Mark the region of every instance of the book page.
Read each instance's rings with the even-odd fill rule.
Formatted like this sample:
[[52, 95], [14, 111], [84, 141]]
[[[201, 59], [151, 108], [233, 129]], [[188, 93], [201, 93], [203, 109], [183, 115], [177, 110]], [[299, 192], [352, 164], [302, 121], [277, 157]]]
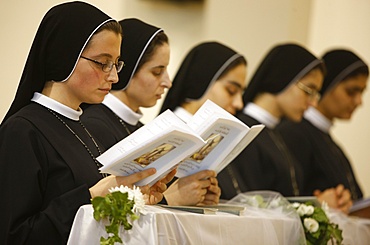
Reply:
[[217, 105], [213, 102], [209, 100], [207, 100], [198, 110], [193, 116], [191, 120], [187, 123], [188, 126], [200, 135], [205, 131], [213, 124], [214, 124], [217, 119], [222, 118], [239, 123], [243, 126], [247, 126], [245, 124], [225, 110]]
[[96, 159], [105, 166], [103, 168], [105, 170], [107, 163], [115, 162], [127, 154], [139, 148], [143, 145], [150, 143], [153, 139], [158, 138], [169, 132], [173, 127], [177, 127], [181, 130], [193, 134], [190, 128], [181, 120], [169, 110], [166, 110], [150, 122], [144, 126], [138, 129], [116, 144], [101, 155]]
[[260, 132], [264, 126], [260, 125], [250, 128], [238, 119], [208, 99], [194, 115], [192, 119], [188, 124], [190, 128], [191, 128], [203, 138], [206, 144], [200, 148], [190, 156], [182, 161], [178, 167], [176, 177], [184, 177], [206, 169], [214, 170], [218, 172], [220, 171], [236, 157]]
[[207, 130], [203, 132], [201, 136], [207, 143], [192, 154], [192, 155], [185, 159], [180, 163], [178, 167], [176, 177], [182, 177], [190, 175], [205, 169], [210, 169], [215, 170], [217, 167], [229, 153], [244, 136], [249, 129], [238, 124], [224, 119], [220, 118], [210, 126]]
[[245, 136], [240, 141], [231, 151], [215, 169], [216, 172], [219, 173], [244, 150], [257, 135], [263, 130], [265, 126], [263, 125], [253, 125], [249, 130]]
[[205, 143], [202, 138], [197, 135], [181, 120], [175, 115], [171, 111], [167, 110], [160, 115], [151, 122], [137, 130], [130, 135], [113, 146], [96, 159], [104, 166], [99, 170], [104, 173], [108, 173], [119, 176], [126, 176], [152, 167], [157, 169], [157, 173], [135, 184], [138, 185], [151, 185], [171, 171], [181, 160], [185, 158]]

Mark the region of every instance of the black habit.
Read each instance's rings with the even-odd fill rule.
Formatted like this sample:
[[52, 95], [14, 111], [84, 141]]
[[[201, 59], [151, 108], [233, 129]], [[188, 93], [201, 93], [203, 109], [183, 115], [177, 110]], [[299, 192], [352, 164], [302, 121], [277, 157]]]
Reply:
[[342, 184], [352, 193], [352, 198], [355, 200], [363, 196], [362, 192], [356, 180], [349, 161], [342, 150], [334, 141], [328, 133], [323, 132], [306, 119], [303, 119], [301, 123], [283, 122], [277, 128], [281, 133], [287, 145], [302, 167], [305, 175], [304, 184], [303, 195], [312, 195], [314, 190], [318, 189], [322, 191], [329, 188], [335, 188], [337, 185]]
[[[35, 37], [25, 65], [15, 98], [0, 127], [0, 192], [3, 199], [0, 203], [0, 208], [2, 215], [0, 230], [0, 240], [2, 244], [66, 244], [75, 214], [79, 207], [90, 202], [90, 194], [89, 189], [101, 179], [96, 162], [86, 148], [90, 149], [94, 157], [99, 156], [99, 150], [78, 120], [72, 120], [56, 112], [51, 111], [39, 103], [30, 102], [35, 92], [41, 93], [46, 81], [64, 82], [73, 73], [82, 51], [94, 33], [105, 23], [114, 20], [90, 4], [81, 2], [70, 2], [58, 5], [50, 9], [41, 22]], [[81, 142], [85, 142], [85, 147]]]
[[[2, 197], [4, 201], [0, 203], [0, 207], [3, 212], [3, 224], [7, 224], [6, 229], [8, 240], [1, 236], [1, 241], [6, 241], [10, 244], [66, 244], [75, 214], [80, 206], [90, 203], [91, 198], [89, 188], [98, 182], [102, 177], [95, 162], [81, 143], [55, 116], [44, 107], [32, 102], [10, 118], [1, 126], [0, 135], [0, 151], [1, 161], [0, 182]], [[58, 114], [68, 125], [86, 144], [95, 156], [99, 155], [97, 149], [87, 134], [79, 123]]]
[[[240, 192], [259, 190], [270, 190], [279, 192], [285, 196], [295, 196], [300, 194], [299, 188], [302, 184], [302, 173], [296, 165], [296, 161], [288, 151], [277, 133], [273, 130], [265, 127], [260, 133], [234, 160], [231, 165], [239, 176], [238, 180], [240, 188]], [[231, 187], [227, 188], [227, 184], [219, 179], [219, 183], [222, 191], [221, 199], [230, 199], [238, 193]], [[239, 119], [249, 126], [257, 125], [262, 123], [247, 115], [243, 113], [237, 115]], [[224, 169], [219, 175], [226, 175]]]
[[89, 106], [85, 111], [82, 116], [82, 120], [83, 122], [95, 138], [97, 138], [103, 145], [107, 149], [108, 149], [115, 144], [121, 140], [125, 138], [131, 133], [139, 128], [143, 125], [140, 121], [135, 125], [131, 125], [120, 118], [111, 110], [105, 105], [100, 104], [98, 105]]
[[[228, 167], [238, 173], [238, 177], [234, 178], [227, 169], [223, 170], [219, 175], [219, 185], [222, 191], [221, 199], [229, 199], [240, 192], [259, 190], [270, 190], [279, 192], [285, 196], [295, 196], [300, 195], [301, 186], [303, 182], [301, 169], [298, 167], [297, 162], [289, 152], [280, 135], [271, 127], [265, 127], [261, 132], [234, 160]], [[237, 117], [249, 126], [265, 123], [259, 121], [254, 117], [244, 113], [248, 104], [253, 102], [258, 95], [262, 93], [269, 93], [275, 95], [281, 92], [289, 86], [295, 83], [312, 70], [316, 68], [323, 69], [322, 62], [307, 50], [299, 45], [292, 43], [288, 43], [274, 46], [266, 55], [253, 75], [243, 96], [243, 101], [245, 105], [244, 110], [238, 113]], [[238, 185], [229, 185], [238, 181]]]
[[[351, 164], [339, 146], [334, 141], [330, 135], [328, 129], [324, 130], [315, 125], [319, 125], [320, 118], [325, 121], [324, 115], [320, 113], [317, 109], [310, 108], [305, 114], [305, 118], [299, 123], [295, 123], [287, 121], [282, 122], [277, 128], [281, 133], [289, 148], [298, 160], [303, 169], [305, 177], [303, 195], [312, 195], [313, 191], [317, 189], [322, 191], [329, 188], [334, 188], [341, 183], [350, 191], [354, 200], [362, 197], [363, 195], [352, 170]], [[341, 49], [335, 49], [327, 52], [322, 56], [326, 66], [327, 73], [325, 77], [321, 91], [322, 97], [324, 97], [341, 82], [349, 78], [354, 77], [360, 74], [368, 75], [368, 67], [366, 63], [352, 51]]]

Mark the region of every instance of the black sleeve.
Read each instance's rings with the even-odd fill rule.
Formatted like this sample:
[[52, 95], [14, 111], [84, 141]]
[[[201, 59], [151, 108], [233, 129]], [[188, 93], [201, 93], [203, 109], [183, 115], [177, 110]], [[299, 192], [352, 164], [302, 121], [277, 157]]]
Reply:
[[[0, 164], [0, 189], [2, 200], [0, 203], [0, 210], [2, 210], [2, 215], [0, 239], [4, 244], [66, 244], [75, 214], [80, 206], [90, 202], [90, 194], [87, 186], [75, 186], [64, 192], [50, 188], [48, 193], [46, 186], [50, 184], [51, 179], [57, 179], [64, 174], [56, 170], [54, 173], [49, 172], [52, 159], [49, 159], [50, 155], [49, 152], [53, 150], [48, 143], [29, 123], [24, 120], [16, 120], [1, 126], [0, 131], [0, 155], [1, 159]], [[61, 190], [65, 185], [61, 185]]]

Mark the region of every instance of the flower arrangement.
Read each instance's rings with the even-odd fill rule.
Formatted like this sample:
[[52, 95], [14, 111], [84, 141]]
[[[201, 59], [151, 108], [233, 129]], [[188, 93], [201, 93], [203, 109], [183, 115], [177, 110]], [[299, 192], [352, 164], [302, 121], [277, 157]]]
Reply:
[[296, 210], [299, 215], [304, 229], [307, 245], [326, 245], [330, 240], [333, 245], [335, 241], [337, 245], [341, 244], [343, 239], [342, 235], [342, 231], [337, 224], [331, 223], [329, 219], [326, 214], [327, 206], [324, 202], [323, 208], [313, 206], [310, 202], [304, 203], [300, 203], [294, 202], [291, 206], [296, 209]]
[[140, 214], [145, 214], [145, 202], [142, 194], [139, 187], [133, 187], [133, 189], [120, 185], [122, 186], [109, 189], [110, 193], [103, 197], [96, 197], [92, 199], [92, 204], [94, 211], [94, 219], [98, 221], [102, 219], [107, 218], [110, 223], [109, 225], [105, 226], [105, 228], [108, 234], [108, 238], [100, 237], [100, 245], [112, 245], [116, 242], [123, 243], [121, 238], [119, 236], [119, 229], [122, 225], [126, 231], [132, 229], [133, 221], [139, 219]]
[[301, 222], [303, 230], [302, 231], [302, 236], [298, 242], [298, 244], [316, 245], [326, 245], [330, 240], [332, 244], [336, 243], [337, 245], [342, 244], [343, 239], [342, 235], [342, 231], [337, 224], [331, 223], [327, 215], [328, 207], [325, 202], [320, 207], [316, 206], [311, 202], [300, 203], [296, 202], [291, 203], [278, 192], [268, 191], [251, 191], [249, 192], [241, 193], [228, 202], [228, 203], [232, 204], [245, 205], [252, 208], [265, 209], [280, 212], [284, 214], [298, 219], [298, 215]]

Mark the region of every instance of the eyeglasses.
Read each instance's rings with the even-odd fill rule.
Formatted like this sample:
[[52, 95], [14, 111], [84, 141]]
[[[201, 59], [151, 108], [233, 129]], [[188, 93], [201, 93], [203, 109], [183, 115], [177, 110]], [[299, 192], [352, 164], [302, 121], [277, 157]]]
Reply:
[[79, 56], [82, 58], [90, 61], [95, 63], [96, 64], [100, 65], [103, 72], [109, 73], [113, 68], [113, 66], [115, 66], [118, 74], [121, 71], [124, 66], [125, 65], [123, 61], [119, 61], [116, 63], [115, 63], [112, 61], [108, 61], [108, 63], [102, 63], [96, 60], [91, 59], [83, 56]]
[[321, 96], [319, 92], [319, 91], [316, 90], [309, 87], [303, 83], [301, 82], [297, 82], [296, 84], [298, 88], [305, 92], [309, 97], [312, 100], [316, 100], [316, 101], [320, 100]]

